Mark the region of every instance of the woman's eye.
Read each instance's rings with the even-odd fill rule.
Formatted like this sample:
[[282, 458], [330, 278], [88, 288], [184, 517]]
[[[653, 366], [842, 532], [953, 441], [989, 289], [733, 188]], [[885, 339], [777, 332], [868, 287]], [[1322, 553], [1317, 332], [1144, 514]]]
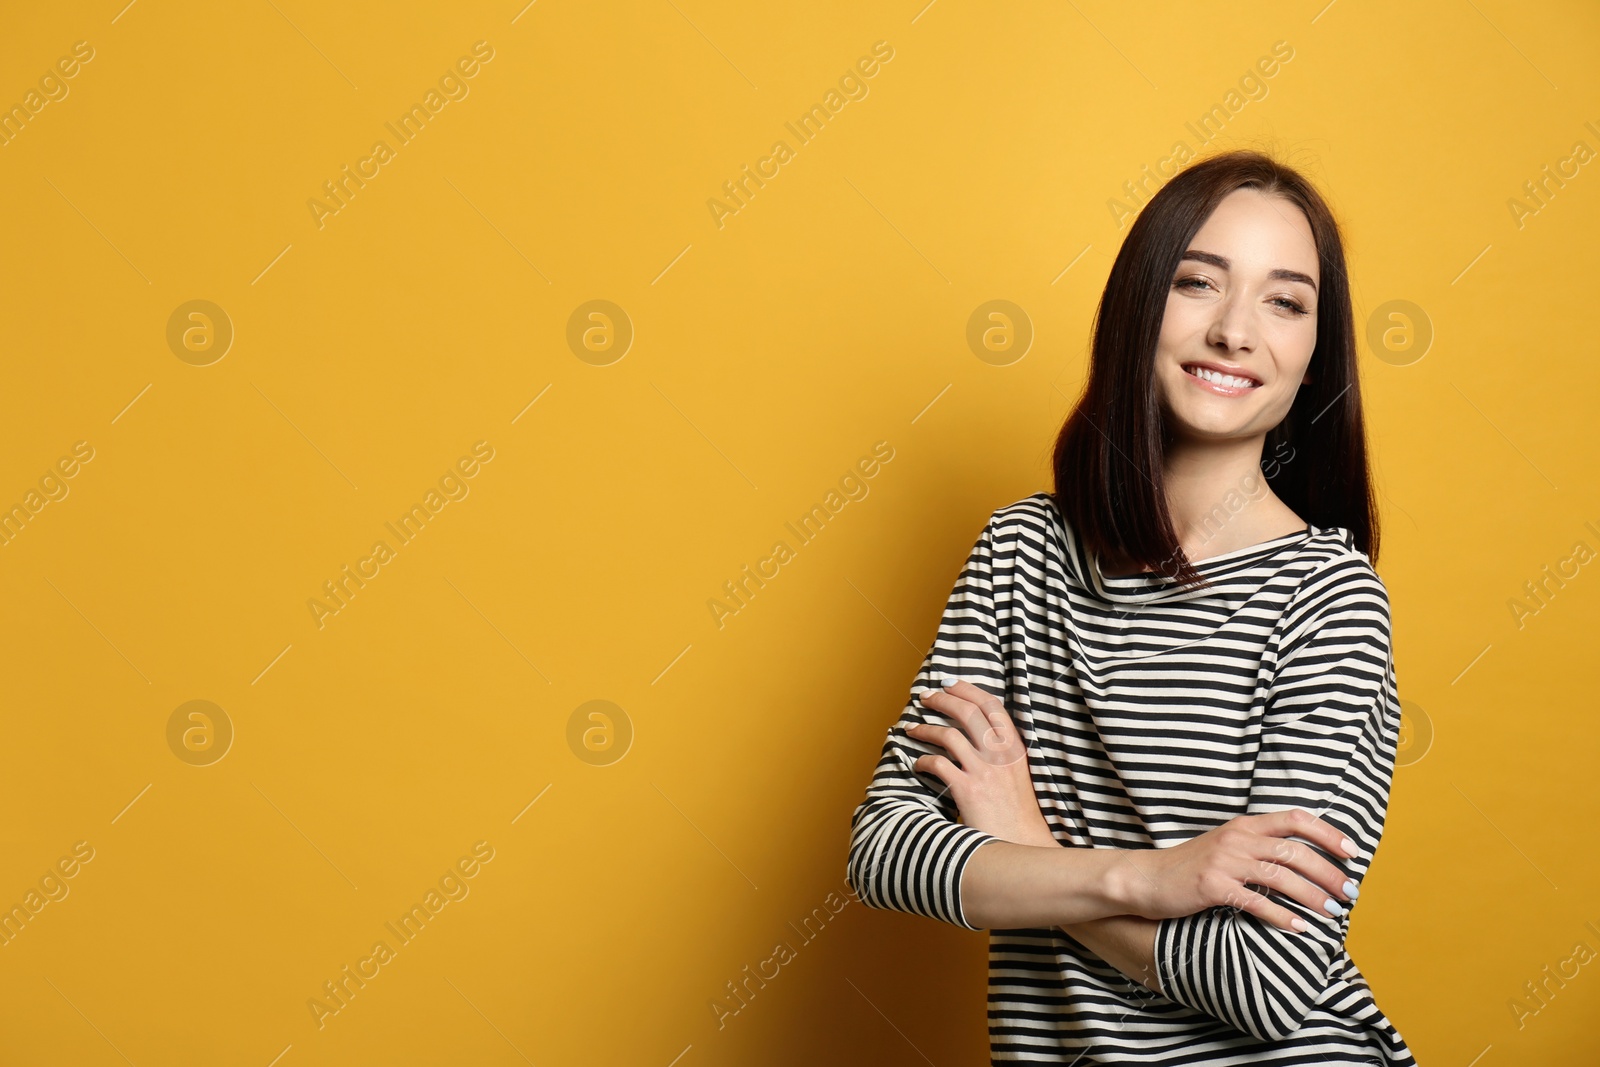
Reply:
[[[1283, 297], [1278, 297], [1273, 300], [1274, 305], [1297, 317], [1309, 314], [1305, 307], [1292, 299]], [[1199, 277], [1187, 277], [1174, 282], [1174, 288], [1195, 290], [1212, 287], [1208, 281]]]

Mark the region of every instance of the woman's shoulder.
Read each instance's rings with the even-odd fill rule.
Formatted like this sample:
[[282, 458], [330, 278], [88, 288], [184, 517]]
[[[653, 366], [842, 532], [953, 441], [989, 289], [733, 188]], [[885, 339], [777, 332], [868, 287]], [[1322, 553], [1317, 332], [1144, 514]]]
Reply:
[[1015, 548], [1021, 546], [1040, 550], [1052, 540], [1060, 540], [1064, 532], [1064, 520], [1050, 493], [1039, 491], [994, 509], [986, 524], [985, 533], [994, 545]]
[[1308, 525], [1309, 532], [1298, 556], [1308, 566], [1306, 573], [1308, 578], [1314, 575], [1344, 583], [1368, 581], [1381, 585], [1382, 581], [1372, 564], [1369, 555], [1358, 546], [1352, 532], [1345, 527]]
[[989, 520], [990, 525], [997, 528], [1040, 528], [1061, 522], [1060, 513], [1051, 494], [1045, 491], [1039, 491], [994, 509]]
[[1298, 556], [1301, 573], [1287, 615], [1292, 618], [1299, 616], [1325, 616], [1332, 613], [1349, 612], [1369, 614], [1387, 627], [1391, 613], [1387, 587], [1373, 566], [1367, 553], [1358, 547], [1351, 531], [1344, 527], [1313, 527]]

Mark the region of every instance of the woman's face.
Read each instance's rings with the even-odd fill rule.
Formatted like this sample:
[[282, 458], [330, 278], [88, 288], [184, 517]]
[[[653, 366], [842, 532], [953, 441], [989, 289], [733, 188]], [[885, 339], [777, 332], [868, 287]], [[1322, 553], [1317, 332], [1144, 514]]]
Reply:
[[[1237, 190], [1222, 200], [1191, 241], [1170, 286], [1156, 352], [1155, 374], [1168, 424], [1177, 440], [1212, 441], [1263, 436], [1286, 417], [1300, 385], [1309, 379], [1307, 368], [1316, 342], [1319, 266], [1312, 231], [1302, 211], [1291, 202], [1246, 188]], [[1242, 379], [1205, 381], [1193, 371]]]

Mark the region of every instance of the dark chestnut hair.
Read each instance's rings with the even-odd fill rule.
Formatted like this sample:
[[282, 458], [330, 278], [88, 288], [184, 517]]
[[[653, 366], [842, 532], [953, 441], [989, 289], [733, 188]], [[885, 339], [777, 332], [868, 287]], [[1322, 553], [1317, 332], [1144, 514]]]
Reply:
[[1252, 188], [1297, 205], [1309, 222], [1320, 263], [1317, 334], [1309, 369], [1312, 381], [1301, 385], [1289, 412], [1266, 436], [1262, 457], [1268, 484], [1277, 497], [1314, 527], [1344, 527], [1376, 566], [1379, 530], [1369, 475], [1350, 290], [1339, 226], [1323, 199], [1305, 176], [1259, 152], [1239, 149], [1205, 158], [1188, 166], [1164, 185], [1140, 211], [1117, 255], [1095, 314], [1089, 380], [1055, 442], [1053, 501], [1084, 545], [1098, 556], [1122, 554], [1183, 584], [1207, 584], [1182, 551], [1167, 509], [1163, 475], [1165, 448], [1171, 437], [1155, 385], [1155, 355], [1171, 284], [1190, 241], [1222, 200], [1237, 189]]

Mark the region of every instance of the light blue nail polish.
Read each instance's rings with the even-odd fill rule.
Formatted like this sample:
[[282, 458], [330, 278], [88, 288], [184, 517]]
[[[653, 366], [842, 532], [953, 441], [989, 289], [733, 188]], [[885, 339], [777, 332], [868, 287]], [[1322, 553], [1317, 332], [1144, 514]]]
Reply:
[[1324, 906], [1331, 916], [1340, 917], [1346, 915], [1346, 910], [1339, 905], [1334, 899], [1330, 898], [1325, 901]]
[[941, 685], [945, 688], [949, 688], [955, 685], [959, 680], [958, 678], [952, 675], [944, 675], [941, 680]]
[[1345, 895], [1353, 899], [1357, 898], [1359, 894], [1358, 886], [1351, 880], [1347, 880], [1344, 884], [1342, 888]]

